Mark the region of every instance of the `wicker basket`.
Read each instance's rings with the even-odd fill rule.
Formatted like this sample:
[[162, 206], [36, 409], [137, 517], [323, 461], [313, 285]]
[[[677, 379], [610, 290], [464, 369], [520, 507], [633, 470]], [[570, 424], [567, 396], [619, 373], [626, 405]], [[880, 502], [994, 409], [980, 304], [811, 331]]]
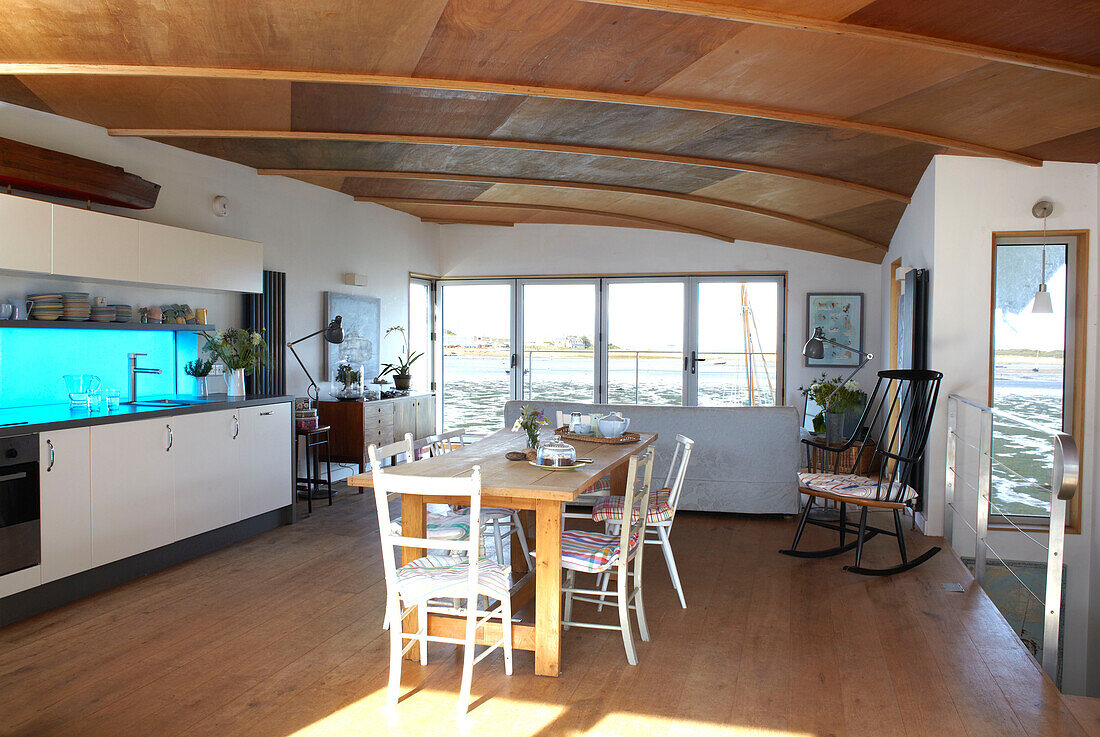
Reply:
[[620, 437], [616, 438], [597, 437], [588, 435], [579, 435], [568, 432], [568, 426], [563, 426], [558, 428], [554, 432], [555, 435], [559, 435], [562, 439], [571, 440], [578, 442], [584, 442], [608, 444], [629, 444], [639, 442], [640, 438], [639, 434], [634, 432], [624, 432]]
[[[823, 451], [819, 448], [808, 446], [812, 453], [812, 462], [810, 467], [819, 472], [832, 473], [836, 461], [836, 453]], [[867, 440], [862, 454], [859, 458], [859, 464], [855, 471], [857, 475], [866, 476], [877, 469], [872, 468], [876, 447], [873, 441]], [[839, 464], [835, 467], [839, 473], [850, 473], [859, 453], [861, 444], [857, 443], [840, 454]]]

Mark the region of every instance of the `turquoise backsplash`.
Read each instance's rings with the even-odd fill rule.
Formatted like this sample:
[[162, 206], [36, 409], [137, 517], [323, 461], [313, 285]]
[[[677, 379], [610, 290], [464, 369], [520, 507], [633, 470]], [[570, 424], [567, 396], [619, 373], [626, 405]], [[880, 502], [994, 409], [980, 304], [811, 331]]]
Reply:
[[102, 380], [101, 390], [118, 387], [125, 402], [129, 395], [128, 353], [147, 353], [139, 359], [138, 366], [162, 369], [161, 375], [138, 375], [138, 396], [192, 393], [195, 381], [183, 372], [183, 365], [196, 356], [199, 337], [195, 333], [160, 330], [109, 329], [9, 328], [0, 327], [0, 408], [7, 408], [68, 402], [63, 376], [67, 374], [95, 374]]

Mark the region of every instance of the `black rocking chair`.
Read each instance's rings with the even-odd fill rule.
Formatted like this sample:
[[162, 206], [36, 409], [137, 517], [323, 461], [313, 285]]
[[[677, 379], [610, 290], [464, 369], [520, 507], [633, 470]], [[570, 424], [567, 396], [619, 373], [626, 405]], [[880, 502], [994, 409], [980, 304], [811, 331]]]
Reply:
[[[913, 483], [917, 467], [925, 451], [942, 377], [941, 373], [928, 370], [888, 370], [879, 372], [876, 385], [857, 428], [867, 430], [861, 439], [858, 432], [840, 446], [831, 446], [809, 439], [803, 439], [810, 457], [807, 473], [799, 473], [801, 493], [808, 495], [809, 499], [801, 515], [792, 546], [780, 553], [803, 558], [831, 557], [856, 548], [855, 564], [843, 569], [862, 575], [890, 575], [911, 569], [931, 559], [941, 549], [936, 546], [911, 561], [907, 555], [900, 511], [911, 507], [917, 497]], [[883, 569], [861, 567], [864, 543], [879, 534], [896, 536], [901, 558], [901, 565]], [[839, 533], [839, 546], [819, 551], [798, 551], [798, 546], [807, 522]], [[838, 522], [811, 518], [810, 513], [817, 499], [829, 499], [839, 504], [840, 513]], [[868, 511], [873, 508], [893, 510], [894, 531], [868, 525]], [[862, 509], [858, 526], [847, 521], [847, 507], [850, 503]], [[841, 467], [842, 454], [856, 447], [855, 459]], [[870, 458], [866, 476], [857, 474], [866, 453]], [[820, 472], [814, 469], [814, 448], [819, 451], [823, 467]], [[846, 543], [846, 533], [856, 533], [855, 541]], [[878, 436], [873, 445], [868, 442], [876, 432]]]

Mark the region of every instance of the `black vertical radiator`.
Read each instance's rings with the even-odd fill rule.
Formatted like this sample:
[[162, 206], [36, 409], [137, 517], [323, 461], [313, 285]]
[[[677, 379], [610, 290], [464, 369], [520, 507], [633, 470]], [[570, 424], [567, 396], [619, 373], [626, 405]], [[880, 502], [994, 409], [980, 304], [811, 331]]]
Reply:
[[259, 294], [249, 294], [245, 296], [244, 323], [246, 327], [262, 332], [270, 350], [270, 363], [268, 367], [260, 366], [246, 380], [247, 394], [280, 395], [286, 394], [286, 365], [285, 356], [286, 334], [286, 274], [282, 272], [263, 270], [263, 292]]

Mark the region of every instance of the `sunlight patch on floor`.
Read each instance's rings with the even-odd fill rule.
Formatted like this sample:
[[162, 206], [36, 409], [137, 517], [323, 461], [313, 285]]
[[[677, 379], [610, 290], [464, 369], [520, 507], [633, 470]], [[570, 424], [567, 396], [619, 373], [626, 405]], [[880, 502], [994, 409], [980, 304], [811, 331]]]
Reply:
[[486, 734], [514, 734], [506, 726], [522, 724], [524, 734], [554, 733], [552, 725], [567, 709], [566, 705], [540, 703], [489, 695], [485, 701], [481, 701], [482, 696], [475, 691], [470, 701], [475, 706], [469, 711], [467, 728], [459, 730], [454, 720], [455, 691], [426, 689], [410, 693], [405, 687], [402, 694], [408, 694], [398, 706], [396, 716], [390, 719], [385, 702], [385, 689], [380, 690], [293, 733], [290, 737], [346, 737], [350, 735], [426, 735], [479, 733], [478, 726], [491, 730]]

